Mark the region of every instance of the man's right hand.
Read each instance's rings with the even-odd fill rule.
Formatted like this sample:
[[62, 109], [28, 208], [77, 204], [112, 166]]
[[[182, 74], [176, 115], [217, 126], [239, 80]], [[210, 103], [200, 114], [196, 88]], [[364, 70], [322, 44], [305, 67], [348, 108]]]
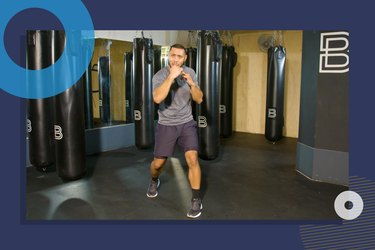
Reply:
[[183, 71], [182, 67], [180, 67], [176, 65], [173, 65], [169, 67], [170, 71], [169, 77], [171, 77], [173, 79], [177, 78], [182, 72]]

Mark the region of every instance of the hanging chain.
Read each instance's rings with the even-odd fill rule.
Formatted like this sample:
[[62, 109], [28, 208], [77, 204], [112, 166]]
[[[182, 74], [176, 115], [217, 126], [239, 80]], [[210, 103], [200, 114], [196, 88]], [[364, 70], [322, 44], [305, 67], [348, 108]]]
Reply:
[[188, 32], [188, 46], [189, 48], [192, 47], [192, 32], [190, 29]]
[[233, 46], [233, 41], [231, 33], [228, 29], [227, 31], [227, 36], [228, 44], [229, 46]]
[[278, 45], [281, 46], [282, 46], [283, 41], [282, 40], [282, 32], [280, 29], [278, 32], [279, 38]]

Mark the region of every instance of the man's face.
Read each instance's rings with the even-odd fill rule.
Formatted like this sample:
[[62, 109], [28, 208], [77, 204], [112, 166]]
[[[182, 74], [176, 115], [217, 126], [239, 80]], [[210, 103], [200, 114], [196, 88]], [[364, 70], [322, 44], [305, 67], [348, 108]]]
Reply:
[[171, 48], [171, 49], [169, 52], [169, 56], [168, 61], [169, 59], [169, 65], [172, 66], [177, 66], [181, 67], [184, 63], [187, 57], [187, 56], [184, 49], [175, 48]]

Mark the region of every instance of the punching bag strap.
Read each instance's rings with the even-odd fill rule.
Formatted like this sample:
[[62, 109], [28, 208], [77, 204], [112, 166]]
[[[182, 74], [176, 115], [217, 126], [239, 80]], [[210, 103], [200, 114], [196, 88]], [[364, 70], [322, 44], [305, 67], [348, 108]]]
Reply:
[[270, 47], [268, 50], [268, 58], [269, 56], [268, 61], [269, 59], [268, 64], [268, 69], [267, 76], [268, 78], [266, 79], [271, 79], [271, 74], [273, 65], [270, 63], [273, 62], [274, 58], [274, 52], [273, 54], [274, 47]]
[[152, 40], [150, 39], [149, 38], [146, 44], [145, 43], [146, 47], [146, 60], [147, 64], [151, 64], [153, 62], [154, 58], [154, 54]]
[[212, 37], [213, 39], [213, 43], [214, 55], [213, 60], [217, 62], [221, 60], [222, 52], [222, 44], [220, 40], [220, 38], [218, 32], [214, 32]]
[[34, 47], [36, 46], [36, 32], [31, 32], [27, 33], [30, 35], [27, 36], [28, 40], [28, 45]]
[[237, 54], [233, 49], [233, 56], [232, 67], [235, 67], [237, 62]]
[[144, 50], [145, 60], [145, 61], [147, 64], [151, 64], [153, 61], [154, 57], [153, 48], [152, 39], [145, 38], [143, 31], [141, 31], [141, 36], [142, 36], [140, 40], [139, 39], [139, 43], [141, 50]]

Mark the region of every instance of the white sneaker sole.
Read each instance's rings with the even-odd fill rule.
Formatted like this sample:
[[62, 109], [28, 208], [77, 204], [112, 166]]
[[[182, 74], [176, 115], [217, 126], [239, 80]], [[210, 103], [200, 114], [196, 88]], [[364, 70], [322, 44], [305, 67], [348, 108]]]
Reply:
[[157, 193], [154, 195], [150, 195], [147, 193], [146, 192], [147, 197], [152, 198], [154, 198], [158, 196], [158, 193]]
[[189, 215], [189, 213], [187, 213], [187, 217], [192, 218], [196, 218], [200, 216], [202, 212], [201, 212], [203, 208], [203, 204], [201, 202], [200, 210], [201, 210], [198, 214], [193, 216], [194, 215]]
[[[146, 193], [146, 196], [150, 198], [154, 198], [158, 196], [158, 192], [157, 191], [155, 195], [148, 195], [150, 194]], [[159, 188], [160, 184], [160, 179], [158, 179], [157, 190]]]

